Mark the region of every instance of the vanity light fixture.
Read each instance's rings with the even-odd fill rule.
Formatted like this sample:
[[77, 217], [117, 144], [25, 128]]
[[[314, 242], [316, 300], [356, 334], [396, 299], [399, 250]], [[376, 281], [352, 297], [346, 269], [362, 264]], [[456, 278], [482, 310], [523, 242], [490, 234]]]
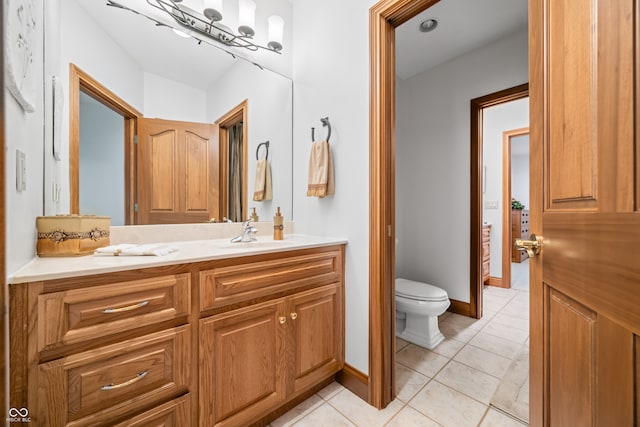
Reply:
[[177, 35], [180, 37], [187, 38], [192, 37], [181, 30], [174, 28], [171, 30]]
[[438, 21], [436, 19], [432, 18], [428, 18], [421, 22], [420, 23], [418, 27], [419, 31], [425, 33], [431, 32], [431, 31], [435, 30], [438, 25]]
[[[228, 46], [239, 48], [245, 48], [251, 51], [262, 49], [274, 52], [279, 54], [282, 49], [282, 44], [284, 20], [277, 15], [271, 16], [268, 20], [269, 27], [268, 32], [269, 38], [267, 46], [259, 45], [252, 40], [255, 34], [255, 17], [256, 3], [252, 0], [239, 0], [239, 16], [237, 33], [223, 23], [222, 0], [147, 0], [148, 4], [168, 15], [181, 26], [198, 34]], [[111, 0], [108, 0], [107, 4], [122, 7]], [[195, 7], [202, 7], [201, 12], [195, 9]]]

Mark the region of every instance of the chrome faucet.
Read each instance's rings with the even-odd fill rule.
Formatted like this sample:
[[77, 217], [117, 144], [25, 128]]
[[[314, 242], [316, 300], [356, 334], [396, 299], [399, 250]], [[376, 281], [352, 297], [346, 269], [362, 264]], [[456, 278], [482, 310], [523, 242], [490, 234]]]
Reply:
[[251, 220], [246, 220], [248, 221], [243, 222], [241, 228], [241, 234], [238, 236], [231, 239], [231, 243], [246, 242], [250, 242], [257, 241], [257, 239], [251, 235], [257, 233], [258, 229], [251, 225]]

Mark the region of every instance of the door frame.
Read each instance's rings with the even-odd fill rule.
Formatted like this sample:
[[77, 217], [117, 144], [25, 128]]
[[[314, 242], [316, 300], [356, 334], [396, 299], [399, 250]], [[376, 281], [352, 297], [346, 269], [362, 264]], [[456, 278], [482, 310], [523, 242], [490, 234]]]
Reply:
[[[5, 263], [6, 253], [6, 206], [5, 195], [6, 179], [1, 179], [0, 184], [0, 280], [2, 284], [0, 291], [0, 306], [2, 310], [0, 313], [1, 318], [0, 323], [0, 351], [1, 355], [0, 370], [0, 375], [2, 378], [2, 389], [0, 392], [0, 414], [7, 414], [7, 396], [6, 391], [8, 388], [7, 368], [8, 364], [6, 344], [6, 340], [8, 332], [9, 318], [8, 310], [5, 309], [6, 305], [8, 288], [6, 281]], [[0, 92], [0, 146], [5, 147], [5, 91]], [[5, 177], [5, 151], [3, 148], [0, 152], [0, 176]], [[4, 31], [0, 31], [0, 46], [4, 49]], [[0, 55], [0, 68], [4, 69], [4, 55]], [[4, 88], [4, 72], [0, 76], [0, 86]], [[2, 16], [4, 7], [2, 2], [0, 2], [0, 16]]]
[[79, 159], [80, 137], [80, 92], [84, 92], [112, 110], [124, 116], [124, 131], [125, 209], [125, 225], [136, 224], [135, 206], [136, 198], [136, 173], [135, 140], [137, 133], [138, 119], [143, 115], [95, 79], [71, 62], [69, 69], [69, 115], [70, 119], [69, 126], [69, 171], [70, 193], [70, 214], [79, 214]]
[[219, 218], [222, 220], [228, 213], [228, 183], [229, 179], [228, 175], [229, 153], [228, 140], [229, 128], [240, 122], [243, 123], [242, 131], [243, 139], [243, 157], [242, 161], [243, 175], [247, 179], [243, 179], [242, 192], [242, 201], [241, 218], [248, 219], [248, 149], [249, 145], [248, 140], [248, 99], [245, 99], [214, 122], [219, 128], [219, 169], [220, 173], [219, 182]]
[[[484, 109], [524, 98], [529, 95], [529, 83], [519, 85], [470, 100], [471, 118], [471, 156], [470, 219], [470, 317], [481, 318], [483, 307], [482, 258], [482, 221], [483, 214], [482, 177], [480, 172], [483, 168], [483, 119]], [[503, 252], [502, 281], [505, 282], [504, 247]], [[504, 225], [504, 203], [503, 205], [503, 227]], [[504, 244], [504, 232], [503, 234], [503, 246]]]
[[510, 207], [512, 194], [511, 190], [512, 186], [511, 178], [512, 172], [511, 166], [512, 162], [511, 156], [512, 150], [512, 138], [529, 134], [529, 127], [510, 130], [503, 132], [502, 186], [502, 274], [501, 287], [506, 288], [511, 288], [511, 256], [513, 239], [511, 221], [511, 211]]
[[395, 290], [394, 284], [395, 270], [395, 28], [440, 0], [381, 0], [369, 10], [370, 49], [369, 178], [369, 375], [369, 403], [376, 408], [384, 408], [393, 400], [395, 393]]

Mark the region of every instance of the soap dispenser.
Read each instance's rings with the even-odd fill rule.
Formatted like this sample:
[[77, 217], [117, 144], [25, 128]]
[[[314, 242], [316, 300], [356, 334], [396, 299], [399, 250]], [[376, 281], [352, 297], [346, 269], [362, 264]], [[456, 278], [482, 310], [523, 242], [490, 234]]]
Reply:
[[284, 227], [283, 223], [284, 219], [280, 211], [280, 207], [279, 206], [273, 220], [274, 224], [274, 232], [273, 239], [276, 240], [283, 240], [284, 236]]
[[259, 218], [256, 212], [256, 208], [254, 207], [252, 207], [252, 213], [250, 217], [250, 220], [253, 222], [258, 222], [259, 220]]

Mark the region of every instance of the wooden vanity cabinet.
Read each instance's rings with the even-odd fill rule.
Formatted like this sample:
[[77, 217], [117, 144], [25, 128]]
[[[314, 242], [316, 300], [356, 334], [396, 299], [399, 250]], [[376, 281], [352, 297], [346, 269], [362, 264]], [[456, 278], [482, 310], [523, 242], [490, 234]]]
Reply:
[[10, 407], [27, 407], [33, 425], [62, 426], [144, 425], [189, 426], [199, 425], [242, 426], [263, 420], [294, 399], [303, 397], [333, 377], [344, 366], [344, 245], [330, 246], [146, 269], [11, 285]]

